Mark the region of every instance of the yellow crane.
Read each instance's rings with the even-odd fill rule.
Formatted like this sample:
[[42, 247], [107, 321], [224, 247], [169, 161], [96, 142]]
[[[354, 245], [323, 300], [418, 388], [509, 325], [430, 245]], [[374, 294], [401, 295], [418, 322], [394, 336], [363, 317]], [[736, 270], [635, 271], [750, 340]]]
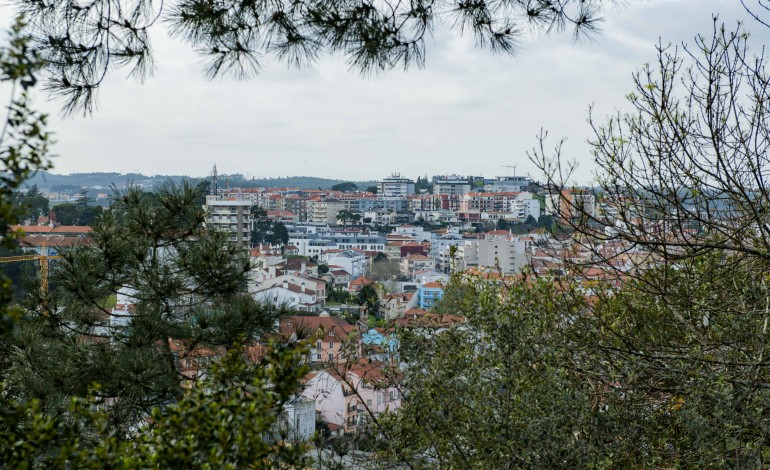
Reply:
[[[43, 302], [46, 302], [48, 292], [49, 282], [48, 276], [49, 274], [49, 259], [56, 259], [62, 257], [59, 255], [53, 255], [34, 253], [32, 254], [0, 257], [0, 263], [19, 262], [37, 260], [40, 266], [40, 271], [41, 282], [40, 291]], [[48, 253], [46, 245], [42, 245], [42, 250], [44, 253]], [[44, 314], [47, 314], [47, 309], [44, 305]]]

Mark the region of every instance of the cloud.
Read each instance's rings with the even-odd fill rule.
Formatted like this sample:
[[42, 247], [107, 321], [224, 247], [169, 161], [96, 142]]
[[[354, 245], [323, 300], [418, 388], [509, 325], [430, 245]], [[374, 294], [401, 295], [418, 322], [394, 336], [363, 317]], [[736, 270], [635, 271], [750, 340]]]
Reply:
[[[766, 43], [770, 32], [747, 19], [738, 2], [713, 0], [635, 2], [609, 14], [594, 42], [575, 44], [568, 33], [522, 40], [521, 52], [513, 58], [475, 48], [472, 36], [459, 37], [444, 27], [438, 27], [429, 46], [425, 69], [395, 70], [365, 78], [350, 70], [342, 57], [324, 56], [312, 68], [297, 70], [277, 62], [266, 62], [261, 75], [245, 82], [226, 78], [210, 81], [202, 77], [202, 60], [188, 45], [156, 31], [153, 36], [158, 65], [156, 74], [141, 85], [126, 79], [122, 70], [112, 74], [101, 91], [98, 111], [90, 118], [51, 119], [51, 128], [58, 133], [56, 171], [133, 171], [203, 176], [216, 161], [221, 172], [239, 172], [259, 176], [312, 174], [350, 179], [377, 179], [396, 171], [409, 176], [456, 173], [492, 176], [509, 171], [501, 166], [517, 164], [519, 173], [534, 172], [524, 153], [537, 142], [534, 137], [541, 128], [568, 139], [564, 151], [582, 163], [578, 178], [586, 182], [591, 176], [586, 111], [593, 102], [599, 117], [624, 107], [624, 97], [632, 87], [631, 73], [644, 63], [654, 61], [657, 38], [677, 43], [710, 31], [713, 11], [729, 24], [742, 17], [758, 43]], [[49, 102], [43, 106], [55, 115], [58, 105]]]

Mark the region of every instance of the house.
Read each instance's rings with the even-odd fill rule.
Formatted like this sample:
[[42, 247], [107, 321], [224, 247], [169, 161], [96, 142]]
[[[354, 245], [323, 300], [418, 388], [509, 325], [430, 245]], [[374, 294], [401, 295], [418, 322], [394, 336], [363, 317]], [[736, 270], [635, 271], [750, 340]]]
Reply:
[[290, 316], [282, 317], [279, 322], [279, 331], [283, 338], [312, 337], [312, 342], [309, 361], [313, 363], [334, 363], [344, 362], [344, 356], [342, 352], [342, 344], [354, 327], [340, 317], [330, 315], [326, 311], [317, 316]]
[[435, 261], [433, 258], [420, 254], [413, 254], [407, 256], [400, 261], [400, 273], [405, 276], [410, 276], [419, 271], [430, 271], [435, 269]]
[[320, 254], [319, 259], [323, 261], [328, 265], [336, 265], [351, 275], [351, 277], [356, 278], [365, 274], [368, 268], [369, 264], [367, 256], [359, 251], [348, 249], [343, 250], [329, 250]]
[[314, 400], [304, 396], [297, 396], [283, 404], [283, 408], [276, 421], [269, 432], [268, 439], [273, 442], [307, 442], [314, 438], [316, 427], [316, 404]]
[[266, 288], [282, 284], [286, 282], [299, 286], [313, 293], [322, 306], [325, 302], [327, 297], [326, 286], [326, 280], [320, 278], [301, 274], [289, 273], [287, 274], [282, 274], [272, 278], [264, 280], [261, 287]]
[[321, 276], [329, 282], [335, 288], [339, 287], [343, 287], [347, 288], [352, 278], [350, 274], [339, 266], [333, 265], [329, 265], [329, 271]]
[[392, 319], [401, 317], [408, 310], [417, 306], [418, 304], [418, 296], [413, 292], [399, 292], [386, 294], [380, 299], [380, 311], [385, 319]]
[[316, 312], [323, 307], [324, 302], [318, 298], [315, 290], [292, 283], [285, 279], [281, 284], [279, 284], [259, 289], [252, 293], [253, 298], [263, 302], [277, 304], [284, 306], [289, 309], [307, 312]]
[[386, 332], [383, 328], [371, 328], [361, 334], [359, 340], [360, 357], [365, 357], [370, 360], [384, 362], [394, 360], [398, 360], [398, 352], [399, 342], [392, 329]]
[[352, 292], [357, 292], [361, 290], [364, 286], [374, 284], [374, 281], [369, 279], [364, 276], [360, 276], [352, 280], [348, 286], [348, 290]]
[[426, 309], [430, 308], [443, 298], [444, 292], [443, 285], [437, 282], [430, 282], [419, 287], [417, 294], [418, 298], [418, 304], [420, 309]]
[[400, 380], [400, 373], [385, 363], [364, 359], [353, 363], [347, 363], [338, 368], [328, 368], [308, 374], [305, 379], [305, 388], [302, 395], [315, 401], [318, 414], [325, 422], [342, 426], [346, 433], [356, 432], [364, 429], [371, 418], [387, 411], [401, 408], [401, 397], [397, 386]]

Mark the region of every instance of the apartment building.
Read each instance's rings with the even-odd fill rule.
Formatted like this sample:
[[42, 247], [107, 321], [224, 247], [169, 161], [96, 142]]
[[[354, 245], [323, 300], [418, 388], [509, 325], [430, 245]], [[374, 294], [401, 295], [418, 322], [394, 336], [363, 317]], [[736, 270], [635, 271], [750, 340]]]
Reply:
[[252, 202], [249, 198], [243, 197], [243, 195], [236, 194], [225, 197], [220, 195], [207, 195], [204, 209], [207, 211], [206, 222], [207, 227], [217, 230], [230, 233], [230, 241], [242, 246], [245, 250], [250, 248], [250, 236], [252, 220], [251, 213]]
[[391, 197], [398, 196], [404, 197], [415, 193], [415, 183], [411, 180], [394, 173], [394, 174], [378, 182], [377, 187], [379, 196]]

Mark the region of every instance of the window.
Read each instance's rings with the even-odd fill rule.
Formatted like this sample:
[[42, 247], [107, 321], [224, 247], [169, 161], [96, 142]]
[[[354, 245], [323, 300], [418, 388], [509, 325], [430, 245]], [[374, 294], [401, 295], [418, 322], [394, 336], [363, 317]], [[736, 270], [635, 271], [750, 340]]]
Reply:
[[328, 359], [329, 361], [333, 361], [334, 358], [334, 354], [330, 354], [332, 353], [328, 354]]
[[398, 390], [391, 390], [390, 393], [390, 398], [393, 400], [397, 400], [399, 395], [398, 394]]
[[330, 329], [328, 333], [329, 336], [335, 336], [335, 331], [334, 329]]
[[329, 347], [330, 349], [334, 347], [334, 342], [332, 341], [329, 342]]
[[323, 342], [319, 341], [318, 340], [316, 348], [319, 350], [322, 349], [322, 343]]
[[372, 401], [371, 399], [367, 399], [367, 401], [366, 402], [368, 407], [371, 407], [372, 405]]

